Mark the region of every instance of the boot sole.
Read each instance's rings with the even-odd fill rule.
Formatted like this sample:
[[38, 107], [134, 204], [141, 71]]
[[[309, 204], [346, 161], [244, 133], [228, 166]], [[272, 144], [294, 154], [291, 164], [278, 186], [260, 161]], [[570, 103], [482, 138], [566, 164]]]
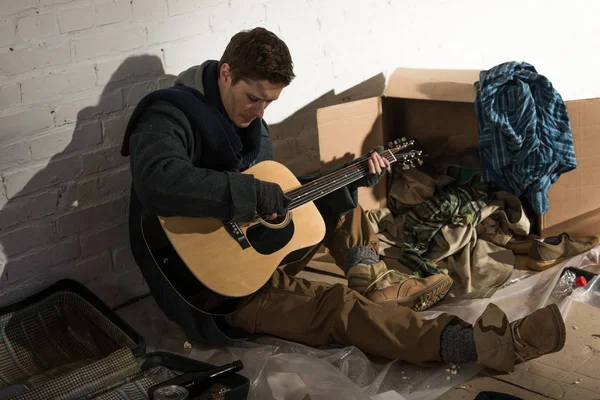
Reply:
[[453, 280], [447, 276], [446, 279], [442, 279], [432, 287], [425, 290], [414, 295], [409, 298], [388, 300], [383, 302], [377, 302], [376, 304], [382, 305], [388, 307], [402, 306], [405, 307], [410, 308], [417, 312], [426, 310], [441, 300], [448, 292], [453, 284]]
[[538, 261], [531, 259], [527, 259], [525, 265], [526, 263], [526, 267], [532, 270], [539, 271], [544, 271], [568, 259], [564, 257], [555, 260], [543, 261]]

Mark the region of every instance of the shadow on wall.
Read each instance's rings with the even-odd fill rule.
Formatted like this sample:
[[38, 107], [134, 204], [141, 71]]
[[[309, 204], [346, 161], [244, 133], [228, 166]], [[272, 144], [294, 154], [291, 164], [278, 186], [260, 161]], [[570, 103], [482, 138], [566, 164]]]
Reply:
[[120, 148], [126, 124], [135, 104], [147, 93], [158, 88], [170, 85], [174, 77], [166, 76], [160, 58], [148, 55], [130, 57], [122, 62], [105, 85], [96, 105], [77, 110], [81, 106], [76, 103], [58, 106], [54, 111], [57, 125], [69, 122], [69, 107], [74, 108], [70, 114], [78, 113], [74, 125], [65, 125], [65, 130], [32, 141], [30, 150], [34, 158], [41, 158], [35, 154], [54, 154], [44, 167], [3, 173], [4, 182], [9, 200], [0, 213], [0, 244], [5, 258], [0, 281], [0, 302], [4, 303], [45, 286], [61, 278], [73, 278], [85, 284], [112, 307], [148, 290], [129, 250], [127, 220], [128, 196], [131, 183], [128, 160], [120, 155]]
[[[342, 158], [326, 163], [321, 162], [319, 152], [319, 143], [317, 123], [317, 109], [347, 102], [381, 96], [385, 87], [385, 76], [381, 73], [347, 90], [337, 94], [332, 90], [326, 93], [300, 109], [292, 115], [279, 123], [270, 125], [271, 137], [274, 142], [274, 159], [283, 163], [297, 175], [302, 175], [326, 169], [334, 165], [352, 160], [371, 150], [369, 139], [365, 140], [362, 154], [356, 154], [346, 153]], [[344, 147], [344, 143], [340, 143], [340, 147]]]
[[[120, 155], [123, 134], [133, 108], [144, 95], [156, 89], [171, 86], [175, 77], [165, 75], [161, 60], [157, 56], [144, 55], [127, 58], [116, 70], [108, 80], [96, 104], [79, 110], [80, 104], [60, 105], [55, 111], [58, 126], [64, 125], [64, 131], [46, 136], [30, 149], [33, 155], [42, 150], [53, 155], [42, 167], [6, 172], [2, 173], [9, 201], [0, 211], [0, 244], [5, 257], [0, 283], [0, 303], [6, 303], [29, 294], [62, 278], [75, 279], [86, 285], [112, 307], [147, 293], [148, 289], [129, 249], [127, 218], [130, 184], [129, 159]], [[283, 147], [294, 146], [286, 164], [297, 174], [318, 170], [319, 165], [316, 112], [318, 108], [380, 95], [384, 85], [384, 75], [380, 75], [337, 95], [330, 91], [304, 107], [282, 122], [271, 127], [275, 146], [275, 159], [281, 159]], [[60, 107], [71, 107], [73, 117], [59, 120], [69, 113]], [[355, 154], [347, 154], [348, 161], [355, 158]], [[371, 149], [365, 147], [364, 153]]]

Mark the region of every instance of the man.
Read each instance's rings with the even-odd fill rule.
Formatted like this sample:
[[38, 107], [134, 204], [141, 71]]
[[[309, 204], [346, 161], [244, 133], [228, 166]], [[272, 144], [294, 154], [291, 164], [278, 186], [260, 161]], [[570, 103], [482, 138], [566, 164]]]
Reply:
[[181, 299], [164, 278], [145, 249], [140, 224], [141, 215], [212, 217], [235, 222], [253, 221], [256, 213], [269, 216], [284, 215], [290, 202], [277, 184], [258, 180], [250, 174], [238, 173], [259, 162], [271, 158], [272, 149], [263, 115], [266, 108], [294, 78], [291, 56], [287, 47], [276, 35], [260, 27], [234, 35], [219, 61], [208, 61], [184, 72], [176, 79], [174, 87], [152, 93], [142, 100], [132, 115], [123, 144], [123, 155], [131, 155], [132, 186], [130, 212], [130, 235], [133, 254], [158, 304], [166, 314], [180, 325], [192, 340], [218, 345], [264, 333], [315, 346], [331, 343], [356, 346], [369, 354], [421, 364], [436, 361], [458, 363], [478, 360], [486, 366], [503, 371], [512, 370], [515, 363], [562, 349], [565, 338], [564, 324], [556, 306], [545, 308], [509, 325], [503, 312], [495, 306], [488, 307], [474, 328], [452, 315], [444, 314], [427, 321], [414, 311], [427, 308], [444, 296], [449, 288], [448, 277], [441, 275], [420, 279], [389, 270], [377, 255], [378, 242], [356, 200], [357, 185], [372, 185], [390, 165], [375, 152], [369, 155], [370, 174], [357, 183], [349, 185], [322, 199], [317, 204], [328, 226], [324, 243], [348, 277], [350, 287], [311, 282], [291, 276], [278, 268], [268, 283], [256, 293], [241, 301], [238, 311], [221, 318], [212, 318], [194, 309]]

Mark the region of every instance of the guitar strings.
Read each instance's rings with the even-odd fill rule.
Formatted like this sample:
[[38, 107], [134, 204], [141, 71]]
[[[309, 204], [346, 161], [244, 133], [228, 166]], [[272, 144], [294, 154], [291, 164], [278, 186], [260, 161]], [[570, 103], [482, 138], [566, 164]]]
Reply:
[[[328, 185], [344, 183], [340, 187], [353, 181], [348, 179], [357, 177], [356, 173], [367, 175], [369, 169], [368, 165], [369, 159], [365, 159], [354, 163], [350, 164], [345, 167], [338, 170], [329, 175], [314, 180], [294, 189], [287, 191], [286, 194], [289, 197], [295, 197], [309, 194], [316, 189], [326, 188]], [[393, 162], [395, 158], [384, 156], [388, 161]]]
[[[325, 177], [321, 182], [312, 181], [317, 183], [310, 186], [318, 186], [318, 183], [327, 182], [325, 185], [317, 187], [307, 187], [306, 190], [295, 190], [293, 194], [293, 198], [289, 208], [292, 209], [309, 202], [324, 196], [368, 174], [368, 159], [358, 163], [352, 164], [346, 167], [329, 177]], [[390, 152], [390, 157], [388, 157], [386, 153], [385, 158], [392, 163], [396, 161]], [[345, 175], [340, 179], [333, 179], [339, 177], [341, 175]], [[299, 192], [301, 197], [297, 197]]]
[[[329, 175], [320, 178], [307, 183], [294, 189], [290, 190], [284, 193], [290, 197], [306, 194], [308, 194], [321, 185], [326, 185], [339, 183], [340, 180], [349, 178], [350, 177], [358, 172], [363, 173], [368, 173], [368, 158], [350, 164], [345, 167], [338, 170]], [[386, 152], [391, 154], [381, 154], [385, 158], [394, 163], [394, 157], [388, 149]], [[351, 182], [351, 180], [342, 185], [343, 186]]]

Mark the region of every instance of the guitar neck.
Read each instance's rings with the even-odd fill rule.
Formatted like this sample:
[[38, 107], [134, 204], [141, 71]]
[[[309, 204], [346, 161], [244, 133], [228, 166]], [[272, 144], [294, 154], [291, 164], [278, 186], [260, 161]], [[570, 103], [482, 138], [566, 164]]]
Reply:
[[[368, 162], [368, 158], [364, 158], [351, 163], [345, 167], [307, 183], [298, 188], [289, 191], [284, 194], [292, 200], [289, 209], [291, 210], [309, 202], [314, 201], [331, 193], [347, 185], [360, 179], [369, 174]], [[397, 159], [392, 151], [387, 150], [379, 154], [384, 158], [388, 160], [391, 164], [397, 161]]]

